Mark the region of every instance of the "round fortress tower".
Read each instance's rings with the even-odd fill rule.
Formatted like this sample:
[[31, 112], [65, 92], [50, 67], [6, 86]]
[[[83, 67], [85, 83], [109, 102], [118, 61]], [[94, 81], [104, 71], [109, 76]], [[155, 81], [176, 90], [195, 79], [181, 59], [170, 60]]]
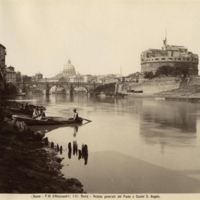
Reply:
[[150, 49], [145, 51], [141, 53], [141, 72], [143, 73], [152, 71], [154, 74], [158, 68], [162, 66], [169, 66], [174, 67], [178, 64], [184, 64], [184, 65], [189, 67], [189, 74], [192, 75], [198, 75], [198, 62], [199, 60], [198, 55], [188, 51], [188, 49], [183, 46], [172, 45], [168, 45], [166, 38], [163, 42], [164, 44], [162, 48], [163, 49]]

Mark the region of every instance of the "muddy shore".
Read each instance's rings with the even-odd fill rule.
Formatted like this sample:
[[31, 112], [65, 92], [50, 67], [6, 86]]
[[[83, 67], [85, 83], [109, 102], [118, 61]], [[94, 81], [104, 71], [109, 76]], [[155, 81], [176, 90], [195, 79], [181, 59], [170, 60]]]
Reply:
[[58, 152], [56, 148], [53, 148], [47, 138], [39, 132], [34, 132], [21, 124], [13, 121], [5, 110], [1, 109], [0, 134], [0, 163], [1, 161], [0, 170], [0, 193], [84, 193], [83, 186], [76, 178], [66, 179], [61, 172], [62, 164], [62, 155]]

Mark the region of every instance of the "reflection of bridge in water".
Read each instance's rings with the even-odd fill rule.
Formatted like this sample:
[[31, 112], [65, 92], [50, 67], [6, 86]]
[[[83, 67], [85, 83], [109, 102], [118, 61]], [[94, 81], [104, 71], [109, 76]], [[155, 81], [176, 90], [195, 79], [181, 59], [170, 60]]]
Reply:
[[103, 84], [99, 83], [95, 83], [77, 82], [29, 82], [25, 83], [27, 82], [16, 83], [17, 88], [23, 90], [21, 91], [26, 92], [31, 91], [31, 88], [35, 86], [38, 90], [41, 90], [44, 94], [48, 94], [50, 93], [50, 89], [55, 86], [58, 87], [62, 88], [72, 96], [75, 90], [76, 89], [80, 87], [84, 88], [87, 92], [88, 93], [92, 93], [94, 92], [96, 87]]

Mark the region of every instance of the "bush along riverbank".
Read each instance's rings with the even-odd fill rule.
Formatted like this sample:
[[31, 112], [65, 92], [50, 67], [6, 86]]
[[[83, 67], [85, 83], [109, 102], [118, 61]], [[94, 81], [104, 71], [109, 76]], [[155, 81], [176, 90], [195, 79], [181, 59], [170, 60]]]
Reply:
[[0, 108], [0, 114], [1, 112], [0, 121], [0, 156], [1, 154], [0, 161], [1, 162], [0, 169], [0, 193], [84, 193], [83, 186], [76, 178], [66, 179], [60, 171], [63, 165], [61, 163], [63, 158], [60, 157], [57, 150], [59, 150], [62, 154], [62, 148], [56, 149], [53, 144], [48, 142], [48, 138], [44, 138], [44, 135], [39, 132], [34, 132], [26, 127], [26, 126], [23, 122], [19, 122], [11, 119], [6, 114], [2, 108]]

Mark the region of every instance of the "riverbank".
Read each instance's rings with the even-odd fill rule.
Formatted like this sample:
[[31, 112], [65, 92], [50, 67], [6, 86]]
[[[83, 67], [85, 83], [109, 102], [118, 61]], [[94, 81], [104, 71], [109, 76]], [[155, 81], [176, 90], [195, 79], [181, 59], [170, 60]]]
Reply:
[[200, 100], [200, 85], [190, 85], [180, 88], [166, 91], [158, 93], [155, 93], [154, 96], [158, 98], [162, 98], [175, 100], [176, 99], [188, 101], [186, 100]]
[[1, 112], [5, 116], [1, 116], [0, 129], [0, 156], [1, 154], [0, 161], [1, 162], [0, 169], [0, 193], [84, 193], [83, 186], [78, 180], [73, 178], [69, 179], [64, 178], [64, 176], [60, 171], [63, 165], [61, 164], [62, 158], [58, 153], [56, 149], [51, 147], [53, 146], [48, 142], [48, 138], [44, 138], [44, 136], [39, 132], [34, 132], [29, 129], [23, 124], [13, 120], [9, 118], [9, 114], [7, 115], [1, 108]]

